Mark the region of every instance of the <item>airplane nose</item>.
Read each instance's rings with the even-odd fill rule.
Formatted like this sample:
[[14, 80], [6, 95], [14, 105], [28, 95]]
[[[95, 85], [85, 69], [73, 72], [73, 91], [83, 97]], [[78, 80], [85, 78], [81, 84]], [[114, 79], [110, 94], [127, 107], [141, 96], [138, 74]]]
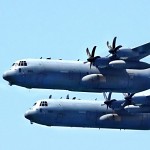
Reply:
[[24, 115], [25, 118], [31, 121], [33, 120], [33, 115], [34, 117], [35, 112], [28, 110], [30, 111], [27, 111]]
[[3, 75], [3, 79], [9, 81], [11, 80], [11, 73], [7, 72], [6, 71]]
[[3, 73], [3, 79], [9, 82], [9, 85], [13, 85], [15, 82], [16, 72], [14, 70], [10, 70]]
[[31, 113], [27, 112], [24, 114], [24, 116], [26, 119], [31, 120], [32, 116]]
[[3, 79], [6, 80], [8, 79], [8, 76], [6, 72], [3, 74]]

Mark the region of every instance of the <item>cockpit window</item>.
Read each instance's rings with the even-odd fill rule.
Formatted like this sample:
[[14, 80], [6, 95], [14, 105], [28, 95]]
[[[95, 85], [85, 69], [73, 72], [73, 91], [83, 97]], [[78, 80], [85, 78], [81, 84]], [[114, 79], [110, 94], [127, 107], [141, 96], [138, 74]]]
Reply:
[[25, 61], [20, 61], [19, 64], [19, 66], [27, 66], [27, 62]]
[[13, 63], [12, 66], [27, 66], [27, 62], [25, 61], [21, 61], [18, 63]]
[[18, 63], [13, 63], [12, 66], [18, 66]]
[[47, 101], [41, 101], [40, 106], [48, 106], [48, 105]]

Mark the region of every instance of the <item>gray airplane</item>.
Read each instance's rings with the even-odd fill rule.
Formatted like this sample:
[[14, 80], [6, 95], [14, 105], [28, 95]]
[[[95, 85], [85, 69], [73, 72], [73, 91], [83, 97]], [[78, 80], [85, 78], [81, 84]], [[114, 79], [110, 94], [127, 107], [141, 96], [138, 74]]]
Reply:
[[134, 94], [126, 96], [124, 100], [120, 100], [118, 101], [114, 99], [110, 100], [109, 97], [103, 104], [98, 101], [81, 100], [59, 99], [45, 99], [37, 101], [25, 114], [25, 119], [26, 117], [29, 121], [30, 119], [31, 124], [35, 123], [48, 126], [55, 126], [76, 127], [99, 128], [125, 129], [145, 130], [149, 130], [150, 128], [150, 96], [138, 96], [132, 97], [133, 95]]
[[[56, 60], [46, 59], [27, 59], [19, 60], [14, 63], [10, 69], [3, 74], [3, 78], [8, 81], [10, 85], [16, 85], [28, 88], [53, 89], [58, 89], [74, 91], [89, 92], [109, 92], [130, 93], [134, 93], [146, 90], [150, 88], [150, 69], [145, 69], [150, 67], [150, 65], [144, 62], [141, 62], [140, 59], [144, 58], [150, 54], [150, 43], [131, 49], [121, 49], [121, 46], [115, 46], [116, 37], [113, 42], [112, 46], [110, 46], [110, 52], [113, 56], [107, 57], [94, 56], [96, 47], [93, 48], [91, 55], [87, 48], [87, 53], [89, 57], [86, 62], [78, 61]], [[129, 67], [131, 69], [125, 69]]]

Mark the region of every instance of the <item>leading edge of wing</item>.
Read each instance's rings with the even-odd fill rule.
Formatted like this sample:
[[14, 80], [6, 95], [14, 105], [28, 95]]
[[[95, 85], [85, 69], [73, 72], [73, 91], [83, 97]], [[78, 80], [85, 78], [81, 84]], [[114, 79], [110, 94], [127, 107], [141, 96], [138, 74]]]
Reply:
[[134, 48], [131, 50], [139, 54], [137, 55], [139, 56], [137, 56], [131, 59], [135, 60], [139, 60], [149, 55], [150, 55], [150, 42], [145, 44], [144, 44], [140, 46]]

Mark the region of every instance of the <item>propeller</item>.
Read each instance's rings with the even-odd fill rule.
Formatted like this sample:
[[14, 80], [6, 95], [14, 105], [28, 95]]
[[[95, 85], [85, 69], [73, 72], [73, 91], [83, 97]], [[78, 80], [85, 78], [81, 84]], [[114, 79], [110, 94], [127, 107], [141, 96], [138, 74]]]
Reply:
[[88, 48], [87, 47], [86, 52], [87, 54], [89, 58], [88, 58], [86, 62], [83, 63], [91, 62], [90, 63], [90, 69], [96, 59], [101, 57], [99, 56], [95, 56], [95, 54], [96, 46], [94, 46], [92, 50], [92, 52], [91, 54]]
[[109, 43], [109, 41], [107, 41], [107, 46], [109, 49], [109, 53], [113, 55], [115, 55], [118, 50], [123, 46], [121, 45], [116, 46], [116, 41], [117, 37], [114, 37], [114, 38], [111, 46]]
[[124, 94], [125, 95], [124, 100], [125, 98], [125, 102], [120, 106], [125, 107], [132, 104], [132, 98], [135, 93], [130, 93], [132, 94], [128, 93], [128, 95]]
[[112, 107], [111, 106], [112, 102], [117, 101], [114, 99], [111, 100], [112, 91], [111, 93], [110, 91], [107, 98], [107, 96], [105, 92], [103, 94], [105, 99], [104, 103], [107, 107], [107, 109]]

